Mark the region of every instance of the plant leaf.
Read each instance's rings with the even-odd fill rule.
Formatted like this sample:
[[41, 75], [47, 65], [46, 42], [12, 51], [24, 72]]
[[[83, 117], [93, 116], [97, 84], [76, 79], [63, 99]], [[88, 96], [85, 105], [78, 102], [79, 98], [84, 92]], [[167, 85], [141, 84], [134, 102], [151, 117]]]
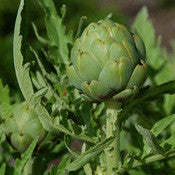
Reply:
[[[149, 19], [148, 21], [148, 9], [145, 7], [143, 7], [139, 12], [136, 17], [133, 24], [132, 29], [134, 32], [135, 33], [139, 35], [143, 40], [146, 48], [146, 57], [149, 64], [152, 68], [157, 69], [161, 67], [165, 60], [163, 59], [161, 59], [161, 52], [160, 41], [157, 45], [156, 40], [155, 31], [152, 23]], [[157, 61], [158, 60], [160, 61]]]
[[58, 166], [59, 167], [55, 167], [53, 164], [49, 172], [44, 173], [44, 175], [63, 175], [67, 174], [66, 171], [66, 165], [67, 167], [70, 162], [72, 157], [70, 156], [67, 156], [63, 157], [63, 159]]
[[146, 129], [141, 126], [137, 124], [135, 126], [138, 132], [142, 135], [149, 147], [150, 147], [155, 151], [160, 154], [164, 155], [164, 151], [162, 147], [160, 147], [155, 136], [147, 129]]
[[6, 169], [6, 164], [4, 162], [0, 167], [0, 175], [5, 175]]
[[[175, 79], [174, 68], [174, 63], [173, 65], [174, 60], [169, 59], [166, 49], [162, 49], [161, 44], [161, 38], [159, 37], [156, 42], [156, 37], [154, 27], [152, 23], [148, 18], [148, 11], [146, 7], [143, 7], [139, 12], [136, 18], [132, 27], [133, 31], [139, 35], [143, 40], [145, 44], [146, 48], [146, 58], [148, 62], [148, 67], [149, 71], [148, 72], [153, 84], [155, 85], [159, 85], [168, 81], [174, 80]], [[164, 98], [164, 102], [162, 103], [162, 107], [165, 111], [167, 115], [171, 114], [172, 111], [175, 105], [175, 96], [173, 95], [166, 95], [162, 98]]]
[[7, 86], [3, 87], [2, 81], [0, 79], [0, 119], [4, 120], [9, 116], [10, 116], [12, 112], [12, 108], [10, 102], [9, 91], [9, 87]]
[[135, 99], [129, 104], [124, 107], [120, 114], [121, 117], [119, 117], [118, 123], [122, 124], [121, 123], [124, 119], [124, 118], [126, 119], [132, 112], [135, 106], [139, 106], [142, 103], [153, 101], [161, 97], [162, 95], [167, 94], [174, 94], [175, 92], [175, 80], [171, 81], [170, 81], [158, 86], [152, 88], [147, 91], [141, 96]]
[[[26, 8], [25, 4], [25, 0], [21, 0], [17, 15], [15, 26], [14, 35], [13, 51], [14, 53], [14, 62], [17, 79], [21, 90], [24, 97], [27, 102], [31, 108], [35, 110], [36, 114], [37, 113], [42, 124], [46, 130], [52, 130], [51, 123], [51, 118], [46, 109], [40, 104], [40, 100], [39, 98], [35, 98], [31, 78], [30, 80], [29, 70], [24, 68], [23, 61], [24, 61], [23, 56], [25, 53], [26, 46], [25, 45], [26, 40], [24, 31], [25, 27], [25, 23], [22, 23], [22, 20], [26, 19], [25, 8]], [[24, 36], [23, 34], [24, 32]]]
[[[23, 39], [23, 32], [21, 31], [26, 31], [23, 29], [25, 22], [22, 26], [22, 19], [25, 21], [24, 19], [26, 18], [25, 11], [24, 9], [26, 8], [24, 4], [25, 0], [21, 0], [17, 16], [15, 25], [14, 38], [14, 49], [13, 47], [14, 55], [14, 59], [15, 69], [17, 77], [18, 82], [23, 95], [28, 104], [29, 104], [30, 108], [34, 109], [36, 113], [37, 113], [42, 124], [45, 129], [49, 131], [55, 132], [62, 132], [77, 138], [89, 141], [90, 142], [94, 142], [93, 139], [92, 139], [84, 134], [75, 135], [65, 127], [63, 125], [59, 124], [54, 124], [52, 119], [47, 110], [41, 103], [41, 98], [37, 98], [35, 93], [34, 92], [31, 79], [29, 74], [29, 70], [24, 68], [23, 62], [24, 60], [23, 55], [25, 55], [25, 36]], [[45, 4], [49, 5], [47, 2]]]
[[138, 98], [139, 102], [144, 101], [151, 101], [155, 100], [165, 94], [174, 94], [175, 92], [175, 80], [171, 81], [170, 81], [155, 87], [154, 87], [146, 92], [142, 97]]
[[69, 165], [66, 169], [68, 170], [66, 171], [75, 171], [81, 168], [82, 167], [92, 159], [97, 156], [107, 147], [111, 144], [114, 139], [114, 137], [110, 137], [101, 142], [97, 144], [97, 145], [90, 149], [86, 151], [82, 154], [74, 161], [70, 164]]
[[73, 35], [66, 35], [65, 31], [65, 27], [63, 24], [63, 19], [65, 15], [66, 11], [66, 7], [64, 6], [61, 8], [62, 16], [61, 18], [57, 13], [56, 9], [52, 0], [48, 1], [49, 0], [38, 0], [45, 12], [46, 18], [45, 18], [47, 33], [50, 40], [51, 45], [54, 46], [55, 46], [56, 50], [54, 53], [56, 54], [56, 58], [60, 58], [57, 61], [60, 63], [64, 62], [66, 65], [69, 61], [68, 54], [69, 56], [68, 44], [72, 44], [73, 40]]
[[156, 123], [154, 125], [152, 129], [151, 130], [151, 131], [156, 137], [169, 125], [173, 122], [175, 121], [175, 114], [173, 114], [171, 115], [166, 117], [162, 119]]
[[32, 154], [37, 143], [38, 139], [36, 137], [36, 140], [35, 138], [29, 147], [26, 151], [21, 157], [21, 159], [17, 159], [16, 162], [16, 164], [14, 170], [13, 175], [21, 175], [25, 166], [27, 162], [32, 156]]
[[68, 156], [64, 158], [61, 162], [57, 168], [56, 173], [56, 175], [65, 175], [66, 168], [69, 164], [71, 160], [72, 156]]

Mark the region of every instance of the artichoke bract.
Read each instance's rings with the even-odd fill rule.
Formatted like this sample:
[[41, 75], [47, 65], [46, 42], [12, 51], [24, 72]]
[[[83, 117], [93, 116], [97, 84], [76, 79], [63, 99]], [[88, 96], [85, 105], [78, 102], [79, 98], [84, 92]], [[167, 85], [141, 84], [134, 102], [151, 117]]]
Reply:
[[45, 137], [47, 133], [42, 126], [39, 120], [37, 115], [33, 110], [29, 108], [27, 104], [25, 102], [21, 104], [20, 104], [17, 106], [15, 108], [12, 116], [9, 116], [6, 120], [4, 124], [4, 126], [6, 134], [10, 139], [10, 141], [13, 147], [20, 152], [24, 152], [35, 138], [38, 137], [39, 141], [38, 140], [39, 144]]
[[70, 63], [67, 67], [67, 74], [70, 81], [75, 87], [83, 92], [83, 94], [91, 99], [91, 101], [97, 102], [104, 101], [110, 98], [112, 98], [117, 101], [122, 101], [130, 96], [135, 93], [138, 88], [142, 86], [147, 76], [145, 60], [146, 53], [144, 44], [141, 38], [137, 35], [132, 33], [123, 25], [114, 22], [108, 19], [105, 19], [98, 22], [89, 24], [82, 33], [81, 37], [76, 40], [72, 49], [71, 53], [71, 57], [72, 65]]

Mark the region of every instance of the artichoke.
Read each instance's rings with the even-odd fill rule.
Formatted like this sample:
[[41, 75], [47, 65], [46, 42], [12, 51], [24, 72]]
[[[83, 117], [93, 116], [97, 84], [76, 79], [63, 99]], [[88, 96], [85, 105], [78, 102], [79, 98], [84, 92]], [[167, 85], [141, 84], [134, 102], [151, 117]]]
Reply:
[[67, 67], [67, 74], [70, 81], [76, 88], [83, 92], [83, 94], [87, 97], [92, 101], [97, 102], [104, 101], [110, 98], [112, 98], [117, 101], [122, 101], [129, 98], [131, 96], [136, 93], [143, 84], [147, 76], [146, 66], [145, 61], [145, 57], [146, 53], [144, 44], [141, 38], [137, 35], [132, 33], [123, 25], [114, 22], [108, 19], [98, 21], [97, 23], [92, 23], [87, 26], [83, 32], [80, 38], [76, 39], [73, 47], [71, 52], [71, 56], [72, 66], [70, 63]]
[[10, 138], [10, 141], [13, 147], [20, 152], [24, 152], [35, 138], [38, 137], [39, 141], [38, 140], [39, 144], [45, 137], [47, 133], [42, 126], [39, 120], [37, 115], [33, 110], [29, 108], [27, 104], [25, 102], [21, 104], [16, 106], [14, 110], [13, 115], [8, 117], [5, 121], [4, 126], [6, 135]]

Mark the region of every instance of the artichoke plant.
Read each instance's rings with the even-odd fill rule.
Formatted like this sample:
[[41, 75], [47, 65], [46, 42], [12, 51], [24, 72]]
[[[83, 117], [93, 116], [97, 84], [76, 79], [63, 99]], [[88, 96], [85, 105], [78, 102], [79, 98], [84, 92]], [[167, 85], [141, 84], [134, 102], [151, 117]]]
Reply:
[[20, 104], [17, 106], [15, 108], [12, 116], [10, 116], [6, 119], [4, 123], [4, 127], [6, 134], [10, 139], [10, 141], [12, 145], [16, 150], [20, 152], [24, 152], [35, 138], [38, 137], [39, 141], [39, 143], [44, 139], [47, 133], [42, 126], [39, 120], [37, 115], [33, 110], [29, 108], [27, 104], [25, 102], [21, 104]]
[[112, 98], [117, 101], [122, 101], [132, 96], [137, 92], [139, 87], [143, 84], [146, 78], [147, 74], [145, 60], [145, 47], [143, 42], [141, 38], [137, 35], [132, 33], [123, 25], [114, 22], [108, 19], [98, 21], [97, 23], [91, 23], [83, 32], [80, 38], [78, 38], [75, 42], [71, 52], [71, 60], [73, 65], [67, 65], [67, 74], [72, 84], [77, 88], [82, 91], [84, 95], [91, 99], [90, 100], [95, 102], [104, 101], [110, 98]]

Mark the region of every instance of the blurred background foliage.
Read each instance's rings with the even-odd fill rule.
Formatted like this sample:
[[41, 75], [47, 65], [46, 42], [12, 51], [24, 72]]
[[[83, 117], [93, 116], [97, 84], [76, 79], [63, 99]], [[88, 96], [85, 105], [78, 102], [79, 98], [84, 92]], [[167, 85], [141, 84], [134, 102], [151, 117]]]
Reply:
[[[150, 17], [153, 21], [154, 26], [156, 30], [156, 34], [162, 36], [162, 46], [166, 46], [171, 55], [172, 50], [171, 47], [170, 42], [175, 36], [175, 17], [175, 0], [142, 0], [144, 1], [136, 0], [73, 0], [69, 1], [65, 0], [54, 0], [58, 10], [64, 3], [67, 7], [67, 13], [65, 19], [65, 23], [68, 30], [71, 29], [76, 30], [79, 20], [81, 16], [87, 16], [86, 24], [92, 21], [96, 21], [107, 16], [109, 13], [113, 13], [113, 20], [117, 22], [130, 26], [135, 16], [142, 6], [146, 5], [149, 9]], [[0, 78], [3, 80], [4, 84], [9, 84], [12, 93], [19, 91], [16, 80], [15, 75], [13, 63], [13, 53], [12, 49], [13, 39], [13, 32], [16, 15], [19, 3], [19, 0], [0, 0]], [[31, 6], [30, 20], [36, 23], [41, 34], [45, 34], [44, 19], [44, 13], [36, 0], [30, 0]], [[37, 45], [36, 37], [34, 36], [32, 27], [30, 27], [29, 38], [32, 43]]]

